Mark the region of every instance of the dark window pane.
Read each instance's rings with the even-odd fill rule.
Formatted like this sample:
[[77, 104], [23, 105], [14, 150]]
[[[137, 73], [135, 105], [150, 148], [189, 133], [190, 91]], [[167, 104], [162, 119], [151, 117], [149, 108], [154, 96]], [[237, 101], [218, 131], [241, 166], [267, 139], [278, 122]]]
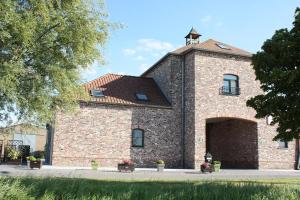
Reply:
[[144, 134], [143, 130], [138, 129], [134, 129], [132, 133], [132, 146], [137, 147], [143, 147], [143, 140]]

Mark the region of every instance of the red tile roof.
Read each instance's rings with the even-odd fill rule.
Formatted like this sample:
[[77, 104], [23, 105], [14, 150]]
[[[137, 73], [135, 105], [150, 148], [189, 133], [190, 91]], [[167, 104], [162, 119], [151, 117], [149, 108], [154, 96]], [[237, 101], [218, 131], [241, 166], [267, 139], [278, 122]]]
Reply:
[[[235, 55], [243, 56], [247, 57], [251, 57], [252, 55], [251, 53], [246, 51], [221, 42], [211, 39], [210, 39], [198, 44], [191, 44], [180, 48], [170, 53], [179, 54], [181, 54], [191, 49], [195, 49], [212, 52], [228, 54]], [[223, 49], [218, 46], [218, 44], [226, 45], [225, 46], [229, 48], [227, 49]]]
[[[90, 101], [92, 102], [108, 104], [126, 105], [145, 106], [149, 106], [170, 107], [170, 104], [163, 94], [160, 89], [152, 78], [138, 77], [122, 75], [111, 74], [107, 74], [85, 84], [85, 89], [88, 93], [92, 89], [99, 89], [103, 90], [104, 97], [91, 97]], [[148, 96], [149, 101], [140, 101], [136, 99], [136, 93], [143, 93]]]

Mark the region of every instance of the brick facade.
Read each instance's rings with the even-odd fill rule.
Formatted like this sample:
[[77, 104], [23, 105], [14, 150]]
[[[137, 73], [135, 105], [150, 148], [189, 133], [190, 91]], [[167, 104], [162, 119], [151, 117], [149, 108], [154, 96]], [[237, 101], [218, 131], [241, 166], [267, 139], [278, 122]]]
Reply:
[[[255, 80], [255, 76], [250, 57], [198, 50], [192, 50], [179, 54], [169, 54], [162, 59], [149, 70], [141, 76], [153, 78], [163, 94], [171, 104], [171, 108], [148, 107], [96, 104], [83, 104], [73, 113], [58, 113], [56, 118], [53, 151], [53, 165], [89, 166], [92, 159], [99, 160], [102, 166], [114, 166], [123, 159], [132, 159], [140, 167], [153, 167], [157, 159], [163, 159], [166, 163], [166, 167], [185, 168], [198, 168], [203, 161], [205, 153], [210, 150], [215, 158], [224, 162], [224, 166], [236, 168], [257, 168], [261, 169], [276, 168], [294, 169], [296, 153], [296, 141], [289, 142], [289, 149], [278, 149], [278, 142], [272, 140], [276, 133], [276, 127], [267, 125], [265, 119], [255, 119], [255, 110], [245, 105], [248, 99], [262, 92], [259, 82]], [[237, 96], [219, 95], [219, 88], [223, 86], [223, 74], [233, 74], [239, 76], [239, 86], [241, 90], [241, 94]], [[145, 129], [145, 146], [141, 148], [131, 148], [131, 131], [135, 128]]]
[[[180, 132], [177, 131], [177, 127], [173, 125], [174, 118], [172, 109], [149, 108], [149, 107], [142, 108], [136, 107], [90, 104], [83, 104], [73, 113], [58, 113], [56, 117], [52, 163], [53, 165], [68, 166], [90, 166], [91, 160], [97, 160], [103, 166], [115, 166], [124, 159], [131, 159], [140, 167], [151, 167], [155, 166], [155, 161], [162, 159], [166, 161], [166, 166], [171, 168], [180, 167], [181, 158], [180, 153]], [[132, 129], [137, 128], [144, 129], [144, 148], [135, 147], [131, 147], [132, 142], [131, 139]]]

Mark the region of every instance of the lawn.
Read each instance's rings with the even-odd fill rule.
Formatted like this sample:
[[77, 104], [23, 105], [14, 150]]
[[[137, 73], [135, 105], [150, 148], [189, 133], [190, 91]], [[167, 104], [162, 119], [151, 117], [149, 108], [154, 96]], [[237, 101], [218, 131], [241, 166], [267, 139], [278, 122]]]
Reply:
[[33, 199], [99, 199], [107, 200], [112, 199], [118, 199], [122, 200], [131, 199], [145, 200], [150, 199], [178, 199], [182, 200], [187, 199], [214, 199], [218, 200], [227, 199], [232, 199], [245, 200], [249, 199], [254, 200], [280, 199], [284, 200], [293, 199], [300, 199], [300, 182], [296, 180], [250, 181], [207, 181], [191, 182], [157, 181], [110, 181], [82, 179], [60, 178], [0, 178], [0, 199], [22, 199], [26, 200]]

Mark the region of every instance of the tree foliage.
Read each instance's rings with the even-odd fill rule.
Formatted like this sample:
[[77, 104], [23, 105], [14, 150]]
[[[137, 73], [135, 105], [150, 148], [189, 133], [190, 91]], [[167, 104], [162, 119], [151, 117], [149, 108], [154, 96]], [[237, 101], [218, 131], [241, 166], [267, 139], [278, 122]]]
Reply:
[[293, 23], [293, 27], [291, 30], [285, 29], [281, 29], [276, 31], [272, 38], [265, 41], [262, 47], [262, 51], [258, 52], [253, 56], [252, 61], [257, 80], [259, 80], [264, 94], [259, 95], [252, 98], [246, 104], [257, 111], [256, 117], [261, 118], [269, 116], [273, 117], [272, 125], [278, 125], [278, 134], [274, 139], [292, 140], [294, 138], [299, 138], [300, 128], [300, 8], [297, 8], [295, 14], [295, 20]]
[[80, 79], [80, 69], [85, 68], [95, 60], [103, 61], [103, 57], [99, 49], [102, 49], [108, 37], [108, 31], [111, 24], [107, 20], [107, 15], [102, 1], [90, 0], [6, 0], [0, 2], [0, 118], [1, 121], [9, 120], [10, 113], [14, 113], [20, 119], [34, 121], [45, 122], [49, 120], [56, 108], [68, 110], [72, 108], [76, 105], [78, 97], [83, 94]]

